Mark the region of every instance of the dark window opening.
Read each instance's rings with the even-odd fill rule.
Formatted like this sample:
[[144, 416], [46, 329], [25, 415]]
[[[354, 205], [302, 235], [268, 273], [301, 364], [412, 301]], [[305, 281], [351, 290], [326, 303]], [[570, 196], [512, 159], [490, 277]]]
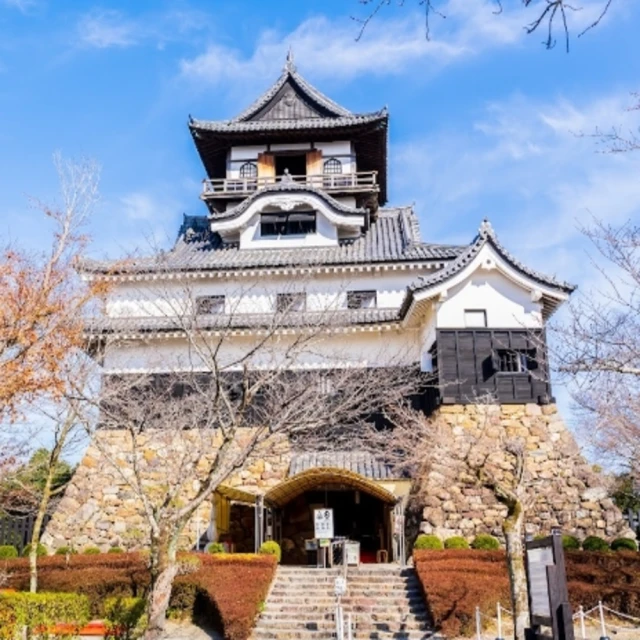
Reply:
[[285, 154], [283, 155], [275, 155], [275, 168], [277, 177], [285, 174], [285, 169], [287, 169], [289, 174], [293, 176], [306, 176], [307, 172], [307, 161], [306, 154], [296, 155]]
[[201, 296], [196, 298], [196, 313], [200, 315], [213, 314], [221, 314], [225, 312], [225, 295], [215, 295], [213, 296]]
[[331, 158], [324, 162], [324, 174], [341, 174], [343, 170], [341, 161], [335, 158]]
[[306, 293], [278, 293], [276, 300], [276, 309], [278, 313], [289, 312], [301, 312], [306, 310]]
[[290, 235], [304, 235], [316, 232], [316, 212], [295, 212], [297, 213], [279, 214], [262, 214], [261, 219], [261, 237], [274, 237]]
[[365, 291], [351, 291], [347, 292], [347, 309], [354, 309], [375, 308], [377, 305], [377, 295], [375, 290], [369, 290]]
[[241, 165], [239, 173], [240, 178], [256, 178], [258, 174], [258, 170], [256, 164], [252, 162], [246, 162]]
[[518, 350], [498, 349], [496, 355], [496, 371], [502, 373], [525, 373], [537, 368], [537, 363], [535, 359], [536, 353], [536, 349]]

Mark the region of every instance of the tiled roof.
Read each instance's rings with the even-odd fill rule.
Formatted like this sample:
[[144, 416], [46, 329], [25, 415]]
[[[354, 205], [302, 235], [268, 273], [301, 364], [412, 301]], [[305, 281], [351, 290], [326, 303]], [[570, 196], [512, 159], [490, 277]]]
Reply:
[[147, 316], [141, 317], [103, 317], [90, 319], [85, 322], [84, 329], [86, 335], [93, 336], [108, 334], [118, 334], [137, 335], [159, 333], [182, 333], [186, 331], [204, 331], [299, 327], [315, 327], [322, 329], [362, 325], [380, 324], [398, 321], [398, 309], [374, 308], [372, 309], [350, 309], [322, 312], [292, 312], [285, 314], [266, 313], [254, 314], [224, 314], [198, 315], [194, 317]]
[[115, 271], [113, 262], [85, 261], [81, 269], [87, 273], [150, 273], [204, 271], [225, 271], [251, 268], [296, 267], [414, 262], [450, 261], [456, 258], [468, 247], [424, 243], [420, 241], [416, 215], [410, 206], [388, 209], [379, 209], [377, 218], [360, 238], [331, 247], [311, 247], [284, 249], [241, 249], [236, 245], [225, 244], [217, 233], [210, 232], [208, 219], [203, 216], [185, 216], [178, 239], [172, 250], [149, 257], [126, 262]]
[[273, 131], [319, 129], [326, 129], [373, 123], [378, 121], [382, 122], [388, 119], [388, 110], [384, 108], [379, 111], [366, 114], [356, 114], [351, 116], [337, 117], [300, 118], [292, 119], [264, 120], [241, 122], [234, 120], [212, 121], [193, 119], [189, 119], [189, 127], [194, 130], [231, 133], [263, 131]]
[[[386, 108], [376, 112], [363, 114], [356, 114], [336, 103], [305, 80], [298, 72], [290, 54], [282, 73], [276, 82], [252, 104], [235, 118], [221, 121], [211, 121], [190, 119], [189, 125], [192, 130], [201, 130], [223, 132], [242, 132], [280, 130], [335, 128], [386, 120], [389, 116]], [[270, 111], [278, 102], [282, 104], [283, 94], [285, 90], [308, 107], [304, 109], [296, 109], [292, 101], [291, 107], [278, 110], [278, 117], [269, 117], [269, 113], [265, 114], [265, 110]]]
[[420, 277], [410, 285], [409, 289], [414, 292], [426, 289], [449, 279], [466, 267], [477, 255], [488, 242], [512, 267], [542, 284], [562, 290], [567, 293], [573, 292], [576, 286], [556, 279], [529, 268], [507, 251], [499, 242], [491, 224], [486, 220], [484, 220], [474, 241], [458, 257], [443, 268], [435, 273]]
[[393, 466], [377, 458], [369, 452], [361, 451], [328, 451], [324, 452], [309, 452], [293, 454], [289, 469], [289, 476], [291, 477], [315, 468], [336, 468], [343, 469], [357, 473], [367, 478], [378, 480], [391, 479], [398, 479], [398, 474], [394, 473]]
[[324, 191], [305, 184], [297, 183], [292, 180], [283, 180], [275, 184], [262, 187], [244, 200], [236, 206], [211, 216], [216, 220], [224, 220], [234, 218], [246, 211], [251, 204], [263, 196], [276, 193], [310, 193], [321, 198], [335, 211], [341, 212], [341, 214], [362, 216], [366, 213], [366, 209], [351, 207], [344, 204], [332, 197]]

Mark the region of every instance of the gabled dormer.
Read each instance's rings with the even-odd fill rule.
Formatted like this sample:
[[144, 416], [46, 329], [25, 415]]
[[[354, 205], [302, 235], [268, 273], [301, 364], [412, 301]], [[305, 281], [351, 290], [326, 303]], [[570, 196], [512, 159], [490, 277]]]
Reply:
[[261, 190], [285, 180], [323, 191], [344, 204], [357, 208], [365, 207], [374, 212], [386, 202], [386, 172], [388, 114], [386, 108], [372, 113], [356, 114], [339, 105], [312, 86], [299, 74], [290, 53], [282, 74], [273, 86], [235, 118], [223, 121], [206, 121], [190, 118], [189, 127], [207, 173], [202, 196], [214, 218]]

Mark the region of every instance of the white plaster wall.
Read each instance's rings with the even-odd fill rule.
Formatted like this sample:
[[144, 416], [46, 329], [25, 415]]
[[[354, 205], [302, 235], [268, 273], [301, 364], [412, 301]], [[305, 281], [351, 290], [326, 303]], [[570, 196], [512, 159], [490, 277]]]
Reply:
[[[372, 367], [408, 365], [418, 362], [420, 353], [419, 344], [419, 332], [415, 330], [384, 330], [317, 336], [302, 348], [295, 347], [293, 351], [294, 359], [291, 369], [321, 369], [337, 367]], [[193, 349], [189, 349], [187, 341], [174, 339], [147, 340], [147, 342], [132, 341], [125, 345], [114, 346], [107, 351], [104, 362], [104, 373], [170, 372], [180, 370], [209, 370]], [[221, 368], [241, 368], [243, 359], [251, 348], [255, 347], [255, 338], [226, 336], [216, 363]], [[275, 368], [282, 365], [282, 355], [293, 338], [289, 336], [281, 336], [272, 343], [258, 349], [251, 363], [256, 368]]]
[[542, 326], [541, 306], [539, 302], [532, 302], [530, 292], [517, 285], [496, 270], [486, 272], [478, 271], [466, 281], [449, 290], [446, 298], [440, 302], [437, 314], [437, 327], [442, 328], [465, 328], [464, 310], [486, 310], [488, 328], [537, 328]]
[[377, 290], [378, 308], [398, 309], [404, 299], [407, 285], [421, 273], [413, 270], [404, 272], [376, 272], [361, 274], [321, 274], [307, 275], [295, 274], [258, 278], [211, 278], [179, 281], [175, 280], [119, 283], [109, 295], [107, 303], [107, 314], [112, 317], [161, 317], [174, 314], [181, 309], [188, 309], [197, 296], [216, 295], [225, 295], [227, 299], [227, 313], [260, 313], [273, 311], [276, 293], [307, 292], [307, 309], [318, 310], [346, 308], [347, 290]]

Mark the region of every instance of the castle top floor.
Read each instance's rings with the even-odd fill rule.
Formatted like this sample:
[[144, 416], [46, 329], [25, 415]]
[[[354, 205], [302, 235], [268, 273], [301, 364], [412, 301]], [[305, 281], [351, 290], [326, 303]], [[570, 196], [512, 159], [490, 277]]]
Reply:
[[229, 120], [209, 121], [190, 118], [189, 128], [207, 175], [203, 183], [202, 197], [214, 217], [261, 190], [285, 180], [326, 192], [345, 204], [374, 211], [387, 202], [387, 140], [388, 114], [386, 108], [370, 113], [354, 113], [339, 105], [312, 86], [299, 74], [289, 53], [282, 75], [275, 84], [239, 115]]

